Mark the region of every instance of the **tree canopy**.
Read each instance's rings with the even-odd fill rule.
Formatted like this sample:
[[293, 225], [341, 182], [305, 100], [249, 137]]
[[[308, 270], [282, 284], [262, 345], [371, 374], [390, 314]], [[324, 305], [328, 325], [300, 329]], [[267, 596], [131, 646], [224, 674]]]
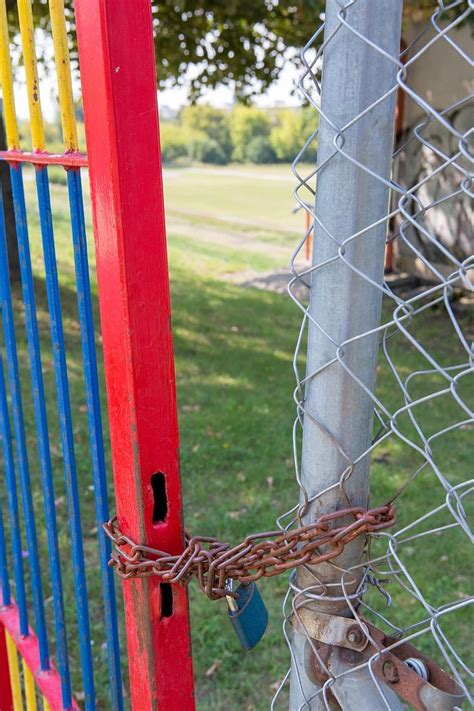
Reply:
[[[299, 48], [307, 42], [319, 22], [325, 6], [325, 0], [151, 0], [155, 37], [158, 77], [161, 85], [169, 82], [179, 85], [189, 81], [190, 99], [195, 100], [207, 88], [213, 88], [220, 84], [234, 86], [237, 97], [244, 101], [266, 89], [277, 77], [286, 52], [292, 48]], [[438, 0], [404, 0], [405, 14], [416, 20], [438, 7]], [[33, 11], [37, 26], [49, 31], [48, 6], [46, 0], [33, 0]], [[73, 0], [65, 0], [66, 12], [74, 35]], [[11, 24], [17, 27], [16, 0], [8, 0]], [[464, 11], [464, 2], [443, 13], [446, 19]], [[191, 65], [193, 69], [189, 78], [187, 71]]]

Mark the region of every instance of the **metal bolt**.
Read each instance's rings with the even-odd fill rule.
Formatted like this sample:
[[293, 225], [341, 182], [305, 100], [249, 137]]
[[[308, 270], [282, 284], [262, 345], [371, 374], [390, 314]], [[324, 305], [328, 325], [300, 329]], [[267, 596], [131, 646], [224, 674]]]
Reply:
[[405, 660], [405, 664], [416, 673], [425, 681], [429, 681], [429, 671], [427, 666], [423, 660], [416, 658], [412, 657]]
[[361, 646], [366, 640], [365, 636], [361, 628], [356, 625], [352, 625], [348, 630], [346, 634], [347, 640], [353, 645], [357, 646]]
[[399, 675], [398, 670], [394, 662], [390, 660], [386, 660], [383, 665], [382, 671], [385, 678], [389, 683], [397, 683], [399, 680]]

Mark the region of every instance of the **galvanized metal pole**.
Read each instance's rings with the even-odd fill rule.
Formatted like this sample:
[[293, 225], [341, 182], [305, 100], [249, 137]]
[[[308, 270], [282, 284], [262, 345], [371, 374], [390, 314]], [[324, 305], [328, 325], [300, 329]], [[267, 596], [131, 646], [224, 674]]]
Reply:
[[[395, 88], [401, 29], [402, 0], [327, 0], [326, 5], [321, 102], [314, 250], [309, 312], [311, 321], [309, 326], [302, 454], [302, 484], [311, 502], [303, 521], [308, 524], [321, 515], [348, 506], [367, 506], [368, 500], [369, 450], [373, 424], [373, 403], [360, 383], [373, 393], [376, 379], [378, 336], [372, 331], [380, 325], [382, 293], [372, 282], [382, 285], [387, 224], [383, 219], [388, 210], [389, 190], [386, 183], [390, 174], [396, 97], [395, 90], [377, 105], [376, 101]], [[341, 571], [362, 562], [364, 541], [359, 537], [331, 564], [318, 565], [313, 571], [300, 569], [296, 578], [297, 587], [312, 593], [297, 597], [298, 603], [319, 612], [348, 616], [352, 613], [343, 595], [357, 592], [361, 574], [345, 576], [345, 592], [341, 585]], [[311, 670], [314, 658], [307, 636], [295, 629], [292, 644], [293, 658], [290, 699], [290, 709], [326, 709], [315, 675]], [[367, 670], [363, 670], [337, 681], [331, 690], [344, 709], [387, 709]], [[335, 675], [347, 666], [335, 648], [328, 664]], [[391, 709], [401, 708], [395, 694], [386, 690]], [[347, 342], [363, 334], [369, 334], [358, 340]]]

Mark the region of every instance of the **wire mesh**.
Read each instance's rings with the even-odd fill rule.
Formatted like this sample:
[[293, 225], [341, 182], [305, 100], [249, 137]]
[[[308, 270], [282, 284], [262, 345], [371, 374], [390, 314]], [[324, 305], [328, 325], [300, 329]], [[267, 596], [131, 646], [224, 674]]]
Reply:
[[[305, 520], [327, 498], [328, 488], [321, 484], [309, 492], [302, 467], [303, 431], [313, 428], [338, 452], [343, 465], [329, 490], [339, 495], [340, 507], [350, 505], [346, 488], [355, 467], [369, 457], [372, 463], [370, 476], [371, 506], [396, 501], [399, 522], [393, 530], [373, 537], [360, 560], [333, 566], [336, 582], [326, 586], [315, 569], [309, 570], [305, 585], [293, 574], [283, 607], [283, 629], [293, 662], [274, 697], [272, 709], [284, 705], [289, 679], [299, 701], [290, 703], [290, 708], [333, 708], [331, 691], [343, 675], [354, 675], [363, 666], [373, 678], [373, 708], [394, 708], [372, 667], [378, 653], [339, 671], [325, 660], [300, 615], [303, 607], [316, 608], [327, 599], [340, 600], [362, 627], [364, 618], [402, 642], [411, 641], [450, 673], [472, 705], [467, 637], [458, 632], [468, 620], [468, 609], [473, 599], [465, 593], [470, 575], [464, 547], [473, 537], [468, 515], [474, 489], [465, 455], [473, 424], [473, 319], [474, 264], [472, 226], [472, 97], [464, 77], [472, 62], [465, 47], [473, 17], [473, 1], [437, 2], [418, 24], [406, 16], [403, 34], [411, 37], [398, 56], [388, 56], [385, 49], [351, 25], [352, 10], [359, 0], [339, 0], [337, 29], [327, 34], [324, 21], [301, 52], [302, 72], [297, 86], [321, 122], [330, 120], [321, 113], [322, 76], [325, 59], [336, 46], [335, 38], [342, 27], [358, 42], [364, 42], [374, 57], [381, 54], [396, 67], [396, 79], [389, 90], [377, 96], [345, 125], [334, 127], [333, 154], [313, 170], [304, 159], [320, 138], [320, 127], [313, 132], [294, 161], [293, 171], [298, 181], [295, 200], [310, 214], [312, 223], [292, 255], [289, 294], [303, 314], [294, 357], [296, 418], [293, 435], [295, 469], [301, 500], [277, 521], [284, 531]], [[371, 223], [347, 235], [332, 237], [338, 248], [332, 260], [318, 261], [319, 238], [325, 229], [315, 207], [317, 179], [329, 162], [343, 159], [390, 188], [390, 201], [381, 220], [394, 253], [396, 272], [386, 274], [383, 283], [378, 283], [352, 261], [350, 247], [362, 242], [375, 224]], [[336, 343], [318, 370], [307, 370], [308, 328], [317, 329], [322, 350], [331, 338], [310, 308], [310, 289], [323, 272], [336, 266], [369, 285], [374, 297], [383, 292], [381, 326]], [[374, 423], [370, 445], [356, 453], [345, 451], [343, 442], [321, 422], [318, 406], [308, 408], [307, 389], [331, 370], [343, 369], [373, 404]], [[395, 146], [389, 180], [358, 161], [344, 143], [350, 129], [377, 112], [378, 107], [396, 96], [398, 111], [404, 110], [406, 127], [397, 116]], [[376, 332], [379, 346], [377, 387], [367, 385], [347, 363], [351, 346]], [[295, 660], [294, 618], [305, 633], [307, 650], [325, 671], [325, 679], [309, 688]], [[449, 101], [439, 90], [439, 72], [449, 77]], [[313, 264], [304, 259], [307, 243], [314, 238]]]

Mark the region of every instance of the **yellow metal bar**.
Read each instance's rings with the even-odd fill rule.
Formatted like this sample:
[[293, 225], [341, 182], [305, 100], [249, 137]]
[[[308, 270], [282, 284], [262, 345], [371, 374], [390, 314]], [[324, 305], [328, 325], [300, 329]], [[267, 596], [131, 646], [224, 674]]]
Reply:
[[10, 54], [8, 24], [6, 6], [6, 0], [0, 0], [0, 81], [2, 86], [3, 102], [3, 112], [8, 148], [17, 151], [20, 147], [18, 127], [15, 108], [13, 86], [13, 81]]
[[30, 126], [33, 148], [33, 150], [45, 151], [45, 139], [41, 106], [34, 33], [33, 17], [32, 13], [31, 0], [18, 0], [18, 6], [20, 29], [22, 41], [24, 62], [28, 96], [30, 119]]
[[43, 710], [46, 711], [52, 711], [50, 706], [48, 702], [44, 696], [43, 699]]
[[59, 100], [65, 152], [78, 150], [78, 143], [72, 87], [70, 60], [64, 10], [64, 0], [49, 0], [50, 13], [57, 73]]
[[23, 670], [24, 685], [25, 691], [26, 703], [26, 707], [27, 711], [37, 711], [36, 697], [35, 684], [33, 675], [31, 671], [27, 665], [24, 659], [22, 660]]
[[20, 677], [20, 670], [17, 651], [15, 644], [10, 634], [5, 630], [6, 643], [11, 687], [13, 700], [13, 711], [23, 711], [23, 704]]

